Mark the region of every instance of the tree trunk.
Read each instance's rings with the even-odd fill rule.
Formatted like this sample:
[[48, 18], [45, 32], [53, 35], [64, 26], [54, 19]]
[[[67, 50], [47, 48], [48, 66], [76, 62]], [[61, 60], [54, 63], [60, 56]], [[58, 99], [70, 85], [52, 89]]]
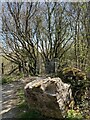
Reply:
[[49, 61], [51, 60], [46, 60], [45, 63], [45, 72], [46, 74], [55, 73], [55, 61], [53, 60]]

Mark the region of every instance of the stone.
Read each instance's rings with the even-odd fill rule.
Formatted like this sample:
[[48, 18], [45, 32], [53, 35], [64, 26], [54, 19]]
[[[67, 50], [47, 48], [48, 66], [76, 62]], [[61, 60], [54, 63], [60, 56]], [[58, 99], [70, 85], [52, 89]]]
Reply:
[[29, 108], [34, 109], [40, 111], [41, 114], [47, 117], [58, 118], [64, 118], [66, 116], [67, 110], [68, 109], [66, 109], [72, 99], [72, 92], [69, 84], [63, 83], [61, 79], [59, 78], [51, 78], [50, 77], [43, 79], [35, 80], [27, 84], [24, 89], [25, 90], [25, 94], [26, 100], [29, 106]]
[[63, 69], [63, 74], [66, 78], [71, 77], [75, 79], [76, 80], [86, 80], [86, 74], [79, 69], [77, 68], [71, 67], [67, 67]]
[[86, 84], [87, 80], [86, 81], [87, 77], [86, 79], [86, 73], [85, 73], [81, 70], [77, 68], [73, 67], [67, 67], [62, 70], [63, 72], [63, 79], [62, 77], [63, 82], [67, 83], [71, 85], [72, 93], [72, 95], [74, 99], [76, 105], [80, 104], [81, 102], [82, 104], [82, 96], [85, 95], [86, 87], [85, 88]]

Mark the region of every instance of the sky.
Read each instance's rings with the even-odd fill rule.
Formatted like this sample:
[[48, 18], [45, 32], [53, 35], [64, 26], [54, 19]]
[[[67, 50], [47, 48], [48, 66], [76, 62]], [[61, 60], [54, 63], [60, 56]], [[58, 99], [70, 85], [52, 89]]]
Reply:
[[2, 13], [2, 3], [0, 1], [0, 43], [1, 41], [1, 35], [2, 23], [1, 15]]
[[2, 20], [1, 20], [2, 8], [2, 3], [0, 1], [0, 30], [1, 28]]

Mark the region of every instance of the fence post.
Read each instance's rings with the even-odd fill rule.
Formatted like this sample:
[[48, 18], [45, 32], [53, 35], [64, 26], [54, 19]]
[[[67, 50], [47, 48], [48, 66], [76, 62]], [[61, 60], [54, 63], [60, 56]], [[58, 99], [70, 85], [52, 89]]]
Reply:
[[4, 63], [2, 63], [2, 76], [4, 73]]

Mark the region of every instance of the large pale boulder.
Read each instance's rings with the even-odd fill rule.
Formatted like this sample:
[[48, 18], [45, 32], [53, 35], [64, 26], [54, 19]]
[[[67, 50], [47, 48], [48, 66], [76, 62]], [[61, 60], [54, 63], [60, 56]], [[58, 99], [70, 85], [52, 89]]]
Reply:
[[61, 118], [65, 117], [67, 111], [66, 110], [66, 106], [68, 106], [72, 98], [72, 93], [70, 87], [70, 85], [62, 82], [63, 81], [59, 78], [45, 78], [47, 79], [35, 80], [29, 83], [25, 86], [25, 92], [26, 100], [30, 108], [33, 109], [40, 111], [41, 113], [42, 114], [48, 117], [57, 118]]

